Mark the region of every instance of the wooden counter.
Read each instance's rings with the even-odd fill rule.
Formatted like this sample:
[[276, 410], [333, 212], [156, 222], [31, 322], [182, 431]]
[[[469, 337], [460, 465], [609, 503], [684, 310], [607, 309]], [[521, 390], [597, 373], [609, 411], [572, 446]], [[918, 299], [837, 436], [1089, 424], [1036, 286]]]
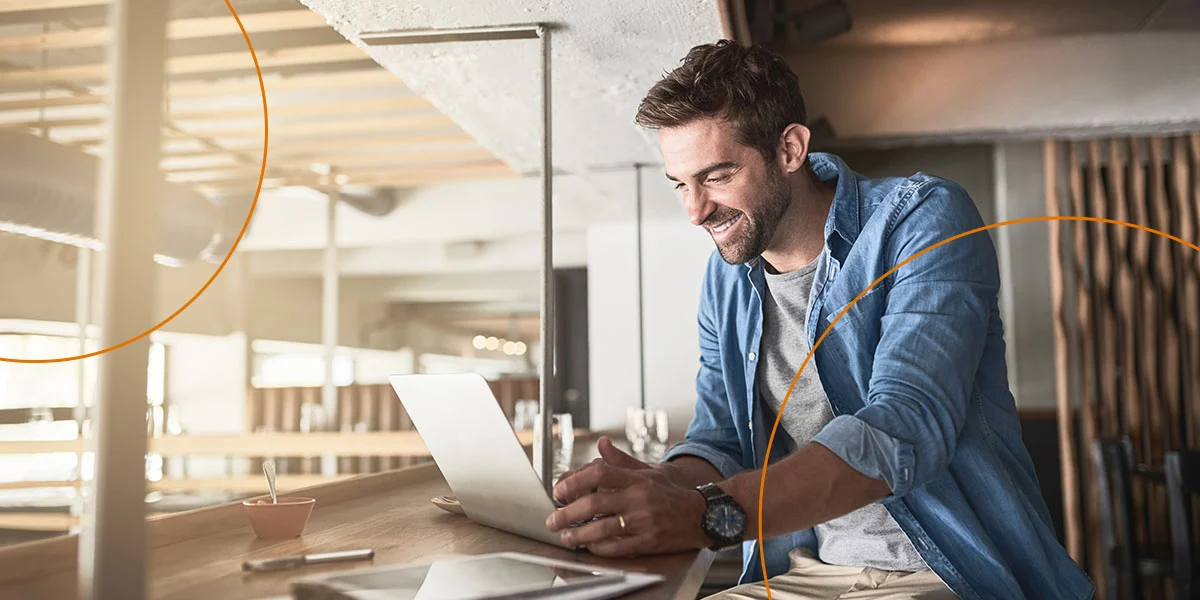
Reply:
[[[288, 595], [288, 582], [299, 575], [418, 561], [438, 555], [515, 551], [559, 559], [664, 575], [666, 581], [625, 598], [694, 600], [714, 556], [708, 551], [620, 560], [604, 559], [585, 553], [574, 553], [476, 524], [464, 517], [445, 513], [430, 503], [429, 499], [450, 491], [434, 464], [354, 478], [313, 487], [294, 493], [318, 499], [311, 519], [302, 538], [279, 541], [263, 541], [255, 538], [239, 502], [148, 519], [148, 544], [149, 597], [179, 599], [262, 599]], [[0, 549], [0, 600], [76, 598], [76, 537], [63, 537]], [[377, 551], [373, 563], [361, 562], [263, 574], [242, 574], [243, 560], [368, 547]]]

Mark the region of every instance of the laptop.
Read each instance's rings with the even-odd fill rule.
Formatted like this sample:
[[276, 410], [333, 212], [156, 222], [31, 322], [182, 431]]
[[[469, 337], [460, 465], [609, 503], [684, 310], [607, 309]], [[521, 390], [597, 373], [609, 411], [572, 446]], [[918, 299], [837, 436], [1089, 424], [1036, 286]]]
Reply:
[[388, 379], [466, 515], [472, 520], [484, 525], [564, 548], [559, 533], [548, 531], [544, 521], [556, 508], [556, 502], [546, 493], [538, 476], [486, 380], [477, 373], [397, 375]]

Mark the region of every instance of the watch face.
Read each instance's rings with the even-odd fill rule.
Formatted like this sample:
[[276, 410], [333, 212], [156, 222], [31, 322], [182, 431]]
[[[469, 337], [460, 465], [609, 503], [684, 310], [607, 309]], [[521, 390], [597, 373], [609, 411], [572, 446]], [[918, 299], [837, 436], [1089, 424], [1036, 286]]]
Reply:
[[745, 525], [745, 516], [742, 510], [732, 502], [727, 503], [721, 502], [710, 506], [705, 515], [705, 530], [717, 537], [727, 540], [733, 540], [740, 539], [744, 533]]

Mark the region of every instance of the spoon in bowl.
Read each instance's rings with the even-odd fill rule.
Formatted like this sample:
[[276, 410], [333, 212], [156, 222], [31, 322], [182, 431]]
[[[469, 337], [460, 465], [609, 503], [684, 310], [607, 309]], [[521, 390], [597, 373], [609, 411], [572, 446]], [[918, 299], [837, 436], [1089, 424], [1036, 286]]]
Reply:
[[263, 464], [263, 470], [268, 482], [269, 492], [271, 497], [272, 505], [277, 503], [275, 480], [276, 471], [273, 459], [266, 459]]

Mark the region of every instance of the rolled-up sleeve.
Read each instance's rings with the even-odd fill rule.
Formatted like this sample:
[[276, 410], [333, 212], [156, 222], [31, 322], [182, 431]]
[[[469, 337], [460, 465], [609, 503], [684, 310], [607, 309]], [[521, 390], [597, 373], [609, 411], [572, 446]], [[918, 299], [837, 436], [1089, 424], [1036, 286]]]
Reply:
[[712, 290], [713, 260], [721, 260], [715, 253], [710, 260], [708, 274], [702, 287], [701, 299], [697, 317], [699, 336], [700, 364], [696, 379], [697, 398], [694, 417], [690, 423], [684, 441], [672, 447], [663, 457], [664, 462], [688, 455], [702, 458], [714, 466], [726, 479], [744, 470], [740, 458], [742, 453], [737, 429], [732, 415], [724, 380], [718, 330], [714, 313], [715, 307]]
[[[893, 273], [880, 328], [880, 340], [876, 348], [865, 406], [855, 413], [836, 417], [813, 438], [864, 475], [886, 481], [894, 497], [902, 496], [940, 475], [952, 460], [969, 405], [999, 289], [998, 264], [990, 236], [984, 231], [955, 240], [922, 254]], [[910, 209], [898, 219], [888, 243], [888, 260], [892, 266], [946, 239], [984, 225], [965, 189], [942, 181], [920, 190]]]
[[664, 463], [683, 456], [694, 456], [705, 460], [711, 464], [727, 479], [743, 471], [740, 463], [714, 445], [698, 440], [688, 439], [670, 448], [663, 458]]

